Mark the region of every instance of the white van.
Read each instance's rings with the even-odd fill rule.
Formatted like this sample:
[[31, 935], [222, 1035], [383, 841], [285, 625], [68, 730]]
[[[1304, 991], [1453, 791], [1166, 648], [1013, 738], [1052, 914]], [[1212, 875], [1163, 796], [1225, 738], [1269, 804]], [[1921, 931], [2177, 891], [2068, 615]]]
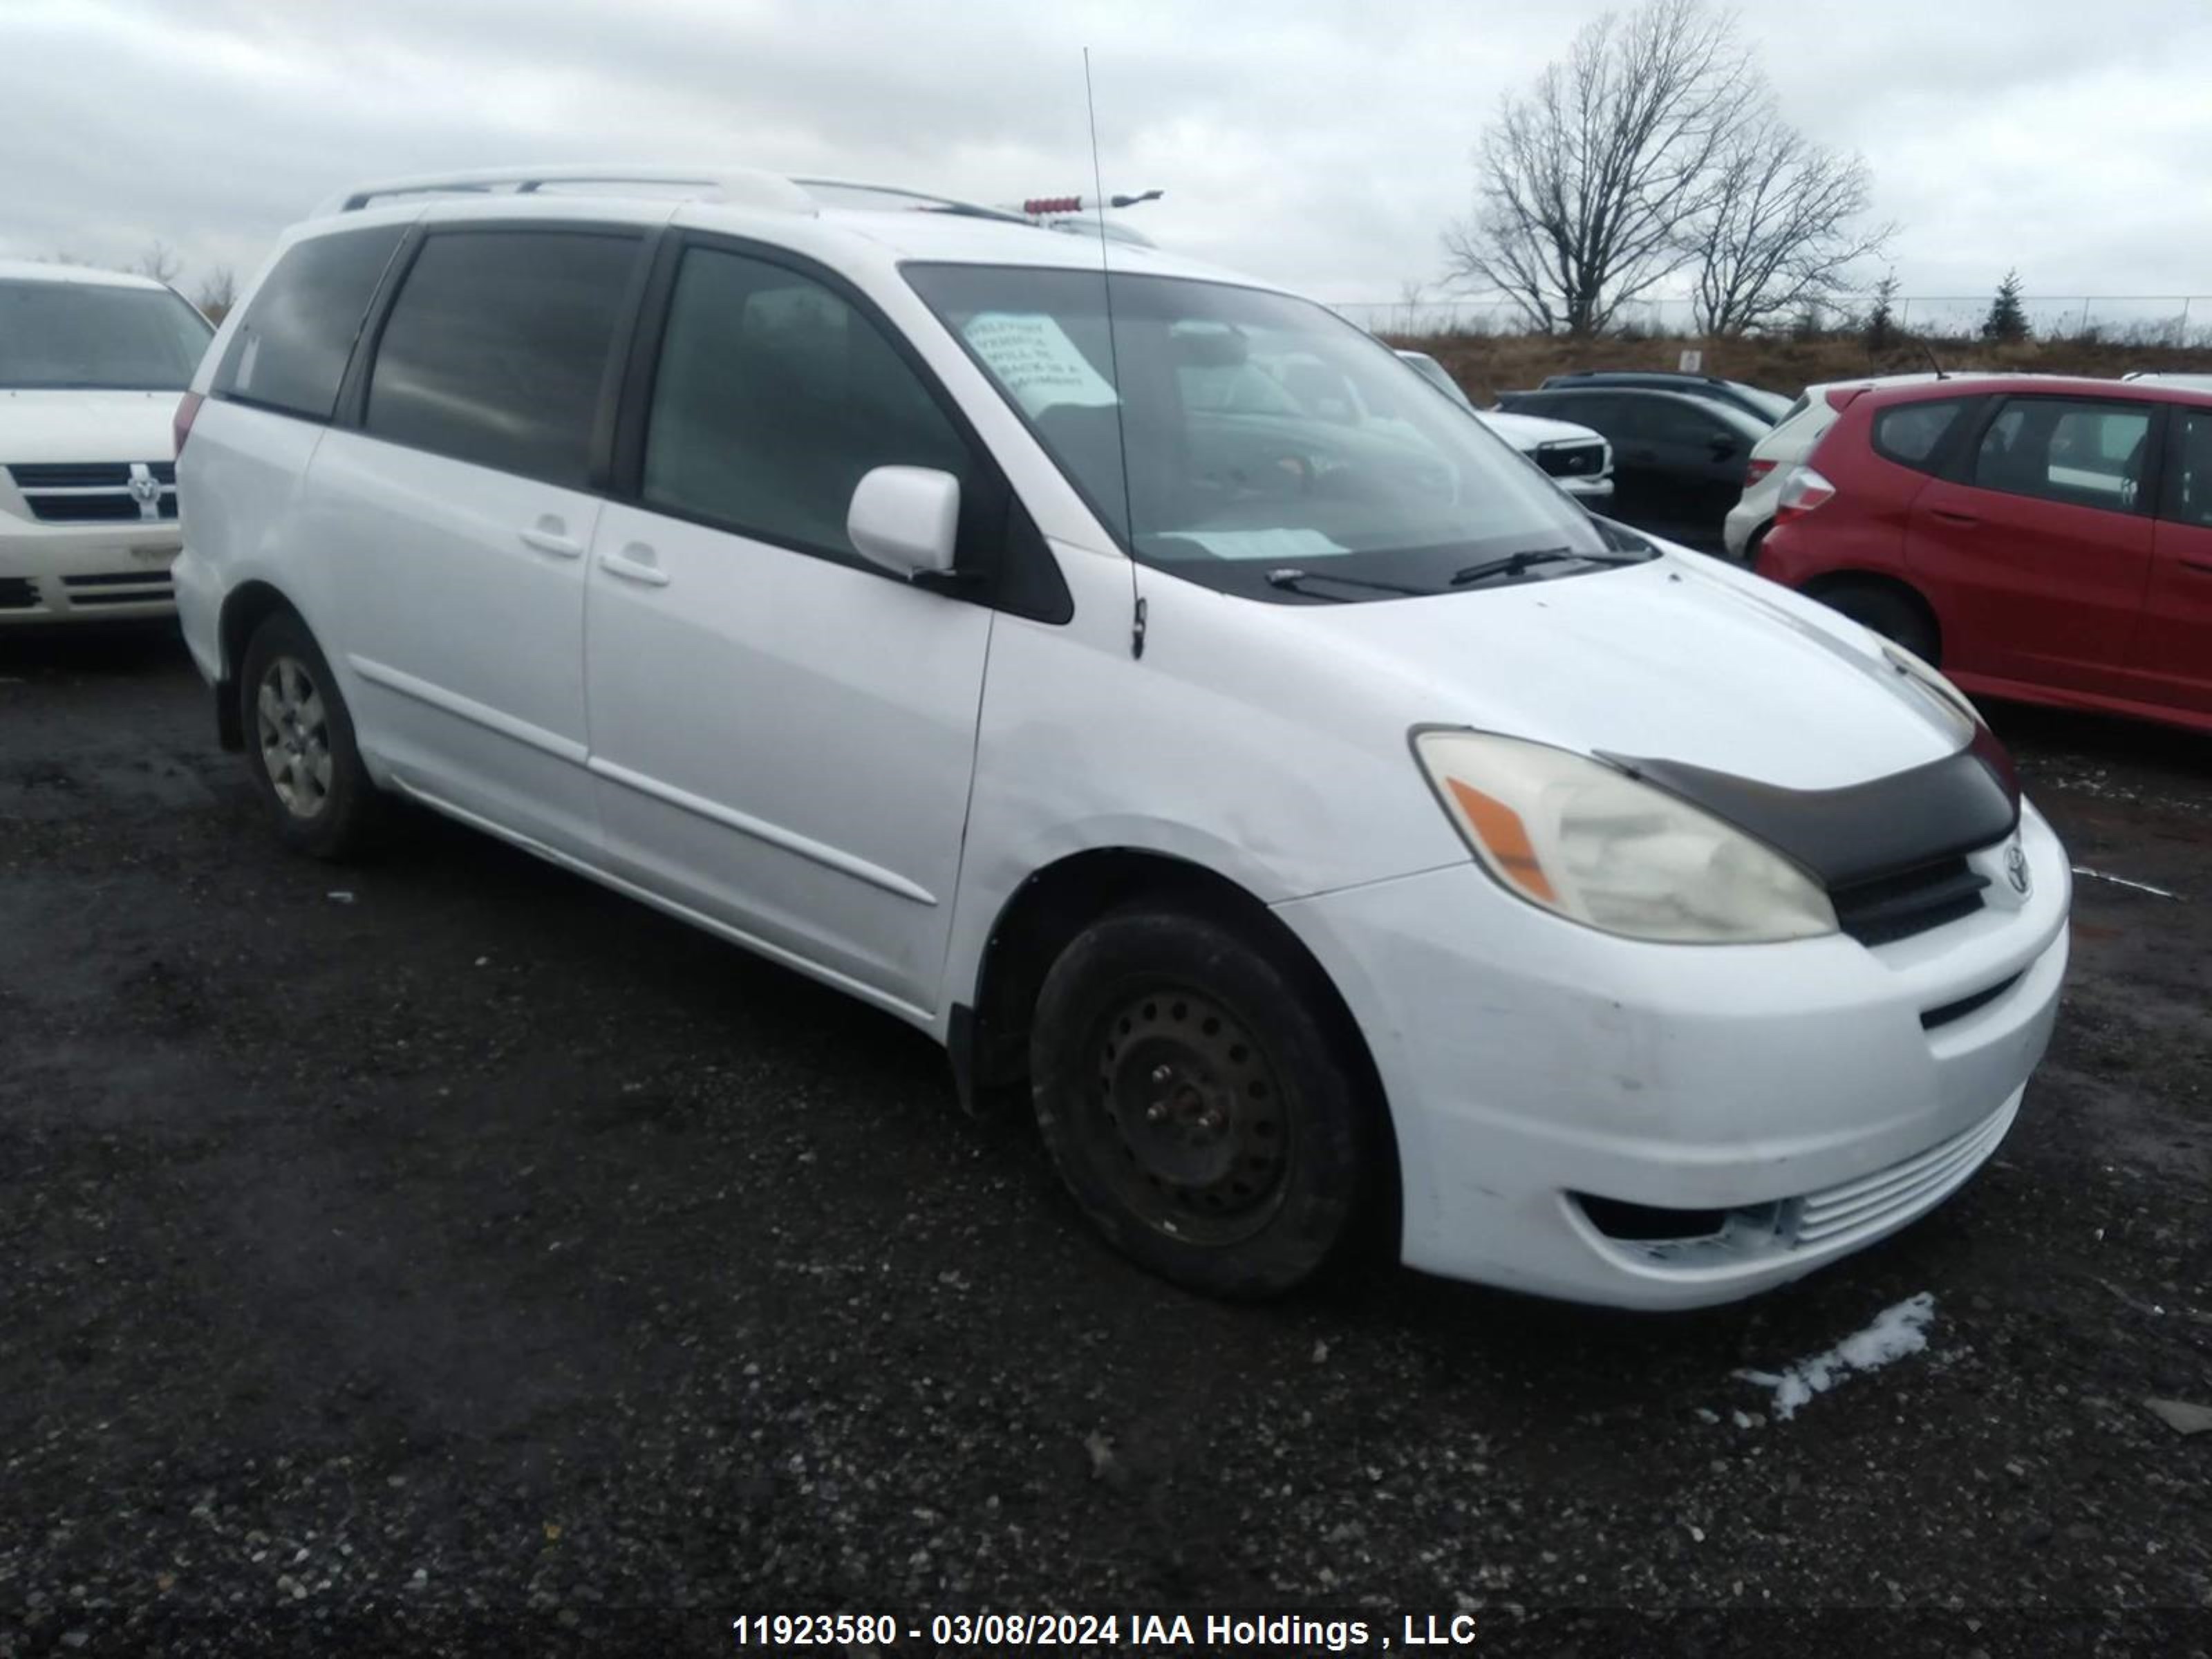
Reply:
[[0, 626], [125, 620], [172, 615], [170, 566], [179, 550], [171, 417], [213, 331], [201, 314], [172, 289], [149, 278], [76, 266], [0, 260]]
[[[850, 209], [838, 189], [762, 174], [571, 169], [404, 180], [353, 190], [289, 234], [215, 343], [180, 412], [184, 630], [286, 842], [325, 857], [354, 850], [392, 796], [422, 803], [866, 1000], [945, 1043], [965, 1101], [1023, 1087], [1077, 1203], [1120, 1248], [1159, 1273], [1224, 1295], [1278, 1292], [1311, 1277], [1371, 1223], [1414, 1267], [1565, 1297], [1654, 1309], [1722, 1302], [1794, 1278], [1906, 1224], [1966, 1181], [2007, 1133], [2048, 1037], [2067, 957], [2068, 860], [1972, 707], [1936, 673], [1822, 606], [1592, 519], [1367, 336], [1314, 303], [1160, 252], [1089, 242], [946, 201]], [[1300, 380], [1357, 393], [1304, 402]]]

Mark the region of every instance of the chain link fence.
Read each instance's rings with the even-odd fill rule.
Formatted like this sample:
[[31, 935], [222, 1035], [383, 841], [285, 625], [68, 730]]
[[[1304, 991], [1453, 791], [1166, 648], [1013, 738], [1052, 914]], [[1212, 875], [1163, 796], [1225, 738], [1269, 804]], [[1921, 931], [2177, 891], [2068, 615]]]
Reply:
[[[2021, 304], [2035, 338], [2212, 349], [2212, 296], [2022, 296]], [[1331, 308], [1369, 331], [1403, 336], [1523, 334], [1530, 329], [1525, 315], [1510, 301], [1493, 298], [1342, 302]], [[1990, 295], [1942, 296], [1897, 296], [1892, 301], [1892, 323], [1899, 332], [1936, 340], [1977, 338], [1991, 305]], [[1698, 334], [1692, 301], [1685, 298], [1628, 301], [1617, 313], [1612, 331], [1622, 335], [1695, 338]], [[1770, 325], [1763, 331], [1770, 336], [1848, 331], [1863, 327], [1872, 304], [1871, 295], [1854, 295], [1816, 302], [1796, 318]]]

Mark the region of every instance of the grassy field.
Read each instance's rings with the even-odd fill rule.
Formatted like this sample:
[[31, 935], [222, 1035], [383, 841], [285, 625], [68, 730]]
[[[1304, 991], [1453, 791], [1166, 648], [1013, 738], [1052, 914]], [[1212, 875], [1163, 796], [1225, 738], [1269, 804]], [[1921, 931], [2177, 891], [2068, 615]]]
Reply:
[[1578, 369], [1675, 368], [1684, 348], [1703, 350], [1703, 373], [1752, 382], [1793, 396], [1808, 385], [1875, 374], [1927, 370], [1930, 354], [1945, 370], [1969, 369], [2116, 377], [2130, 369], [2212, 372], [2212, 349], [2074, 340], [2030, 341], [2010, 345], [1955, 341], [1932, 342], [1926, 349], [1909, 342], [1875, 357], [1860, 336], [1727, 339], [1703, 342], [1676, 337], [1573, 339], [1558, 337], [1468, 333], [1389, 338], [1392, 344], [1426, 351], [1443, 363], [1479, 404], [1486, 406], [1504, 392], [1534, 387], [1548, 374]]

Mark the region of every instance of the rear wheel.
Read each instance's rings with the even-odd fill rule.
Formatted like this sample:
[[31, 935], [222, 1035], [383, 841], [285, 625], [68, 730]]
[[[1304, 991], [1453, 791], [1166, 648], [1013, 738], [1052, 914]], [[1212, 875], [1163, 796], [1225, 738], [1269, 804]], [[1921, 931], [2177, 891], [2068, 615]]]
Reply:
[[1846, 582], [1820, 591], [1814, 596], [1844, 615], [1893, 641], [1934, 666], [1937, 661], [1939, 641], [1932, 618], [1916, 599], [1896, 588], [1867, 582]]
[[1376, 1175], [1374, 1103], [1365, 1098], [1328, 1012], [1303, 975], [1218, 921], [1142, 908], [1109, 915], [1077, 939], [1051, 969], [1039, 997], [1032, 1036], [1033, 1092], [1041, 1132], [1062, 1178], [1092, 1222], [1121, 1249], [1152, 1271], [1198, 1291], [1229, 1297], [1266, 1297], [1291, 1290], [1323, 1268], [1348, 1239]]
[[325, 657], [300, 618], [282, 611], [264, 620], [248, 641], [239, 680], [241, 723], [248, 760], [280, 839], [295, 850], [336, 862], [366, 851], [381, 824], [383, 801], [358, 757], [349, 712]]

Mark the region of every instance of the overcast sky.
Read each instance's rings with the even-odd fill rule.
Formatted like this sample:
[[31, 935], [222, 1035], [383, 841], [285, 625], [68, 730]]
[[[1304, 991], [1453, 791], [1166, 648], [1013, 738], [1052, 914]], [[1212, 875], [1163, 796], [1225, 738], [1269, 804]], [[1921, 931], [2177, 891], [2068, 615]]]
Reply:
[[[1395, 299], [1407, 281], [1437, 283], [1440, 228], [1468, 208], [1472, 150], [1502, 91], [1524, 85], [1602, 5], [1577, 0], [1195, 0], [1086, 4], [1079, 0], [0, 0], [0, 254], [124, 262], [156, 237], [184, 256], [187, 291], [211, 265], [257, 266], [274, 234], [337, 186], [362, 177], [526, 161], [712, 159], [903, 184], [988, 202], [1091, 188], [1080, 48], [1091, 47], [1106, 188], [1168, 191], [1131, 216], [1158, 240], [1335, 301]], [[2212, 294], [2211, 4], [2186, 0], [1750, 0], [1739, 14], [1790, 118], [1826, 143], [1863, 151], [1874, 168], [1878, 211], [1903, 223], [1892, 258], [1907, 294], [1985, 294], [2014, 264], [2031, 295]]]

